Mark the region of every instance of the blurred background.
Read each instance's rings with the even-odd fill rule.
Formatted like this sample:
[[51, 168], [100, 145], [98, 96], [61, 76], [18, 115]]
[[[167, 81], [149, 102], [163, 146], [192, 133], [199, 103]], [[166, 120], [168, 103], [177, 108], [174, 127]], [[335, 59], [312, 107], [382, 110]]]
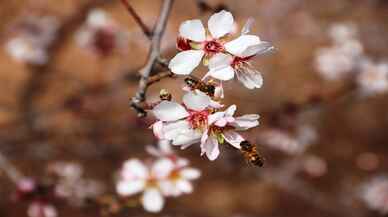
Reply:
[[[176, 0], [162, 42], [162, 56], [169, 59], [176, 53], [175, 41], [180, 23], [189, 19], [200, 18], [205, 22], [214, 11], [225, 9], [232, 11], [239, 30], [250, 16], [255, 20], [251, 32], [272, 43], [276, 48], [274, 52], [255, 58], [253, 63], [265, 78], [262, 89], [248, 90], [235, 80], [225, 84], [226, 104], [237, 104], [237, 114], [256, 113], [261, 114], [261, 126], [244, 134], [248, 138], [256, 143], [266, 160], [263, 168], [249, 167], [238, 152], [232, 148], [224, 147], [220, 158], [212, 163], [200, 155], [199, 145], [177, 153], [192, 160], [192, 166], [202, 169], [202, 177], [195, 185], [195, 191], [190, 195], [168, 200], [161, 216], [216, 217], [242, 217], [261, 216], [265, 217], [382, 216], [388, 213], [388, 134], [388, 0], [330, 0], [322, 1], [300, 0], [204, 0]], [[150, 42], [118, 0], [0, 0], [0, 150], [24, 175], [40, 179], [59, 163], [70, 162], [83, 170], [83, 175], [94, 182], [89, 192], [114, 192], [114, 174], [125, 160], [132, 157], [146, 157], [145, 146], [157, 143], [148, 127], [154, 120], [151, 115], [141, 119], [129, 106], [129, 100], [135, 93], [139, 77], [138, 71], [146, 61]], [[7, 217], [27, 216], [27, 203], [15, 201], [12, 196], [16, 188], [5, 174], [0, 172], [0, 216]], [[128, 0], [149, 27], [153, 25], [159, 13], [162, 0]], [[57, 206], [59, 216], [85, 217], [99, 215], [99, 210], [93, 206], [60, 202]], [[160, 88], [167, 88], [179, 100], [183, 78], [167, 78], [152, 86], [147, 93], [148, 100], [157, 101]], [[116, 216], [152, 216], [138, 207]], [[197, 74], [206, 73], [203, 67]]]

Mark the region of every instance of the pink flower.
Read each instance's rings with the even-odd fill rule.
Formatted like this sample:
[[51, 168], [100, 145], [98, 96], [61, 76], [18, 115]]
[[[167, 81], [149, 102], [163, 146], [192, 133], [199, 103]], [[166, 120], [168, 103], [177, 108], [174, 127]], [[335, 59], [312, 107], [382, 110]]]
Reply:
[[56, 217], [58, 216], [56, 208], [50, 204], [44, 203], [45, 202], [41, 202], [37, 201], [39, 202], [34, 202], [30, 204], [28, 208], [27, 213], [29, 217]]
[[368, 60], [365, 60], [361, 65], [361, 70], [357, 77], [357, 82], [362, 92], [367, 95], [371, 95], [375, 94], [384, 93], [388, 91], [388, 64], [386, 63], [374, 63]]
[[387, 214], [388, 212], [388, 178], [385, 176], [379, 176], [372, 179], [372, 180], [368, 182], [364, 185], [361, 197], [369, 208], [375, 210], [376, 210], [383, 214]]

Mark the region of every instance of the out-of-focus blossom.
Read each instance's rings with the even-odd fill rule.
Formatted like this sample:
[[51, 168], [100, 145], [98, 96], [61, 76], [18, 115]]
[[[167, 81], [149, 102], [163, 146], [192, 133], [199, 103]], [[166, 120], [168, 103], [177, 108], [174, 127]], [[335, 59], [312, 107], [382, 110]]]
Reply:
[[360, 71], [357, 77], [357, 83], [359, 86], [363, 94], [368, 95], [379, 94], [384, 93], [388, 91], [388, 63], [374, 63], [368, 60], [366, 60], [361, 64]]
[[200, 20], [189, 20], [181, 24], [179, 31], [179, 36], [177, 42], [177, 46], [181, 51], [170, 61], [169, 66], [170, 70], [175, 74], [186, 75], [190, 74], [200, 63], [204, 56], [204, 64], [209, 66], [210, 71], [207, 75], [223, 81], [233, 79], [236, 71], [239, 80], [247, 87], [251, 89], [262, 86], [262, 78], [259, 72], [253, 69], [247, 61], [256, 55], [263, 53], [273, 48], [268, 42], [261, 41], [259, 37], [254, 35], [249, 35], [249, 24], [243, 30], [240, 37], [228, 42], [223, 38], [233, 32], [234, 24], [232, 13], [223, 10], [209, 17], [208, 26], [208, 35]]
[[39, 202], [34, 202], [29, 205], [27, 213], [29, 217], [56, 217], [58, 216], [56, 208], [50, 204], [49, 203], [41, 202], [37, 201]]
[[259, 138], [263, 143], [263, 144], [268, 146], [272, 148], [292, 155], [299, 154], [303, 153], [318, 137], [316, 130], [312, 126], [308, 125], [301, 125], [296, 129], [295, 133], [291, 133], [283, 129], [278, 129], [276, 128], [264, 130], [264, 131], [260, 133]]
[[332, 46], [318, 49], [315, 56], [315, 67], [322, 77], [328, 80], [335, 80], [343, 78], [347, 76], [352, 72], [357, 69], [361, 57], [363, 53], [363, 47], [361, 43], [357, 37], [356, 30], [354, 25], [334, 24], [332, 28], [330, 29], [329, 34], [334, 42]]
[[200, 173], [198, 170], [188, 167], [188, 162], [182, 159], [178, 159], [175, 161], [169, 158], [159, 158], [151, 165], [147, 165], [136, 159], [131, 159], [125, 162], [120, 173], [120, 177], [117, 183], [116, 188], [117, 192], [122, 196], [128, 197], [143, 192], [140, 200], [145, 210], [149, 212], [159, 212], [163, 208], [165, 201], [164, 197], [173, 196], [178, 196], [184, 193], [192, 193], [192, 186], [190, 181], [199, 177]]
[[34, 64], [43, 64], [47, 62], [48, 58], [47, 50], [55, 38], [56, 37], [59, 24], [58, 20], [54, 17], [50, 16], [28, 16], [19, 23], [14, 26], [15, 35], [9, 39], [5, 46], [6, 51], [14, 58], [20, 61], [29, 63]]
[[320, 177], [326, 174], [328, 169], [327, 166], [327, 162], [323, 159], [317, 156], [311, 155], [305, 158], [303, 162], [303, 168], [305, 172], [309, 175], [313, 177]]
[[102, 55], [108, 55], [112, 53], [115, 49], [120, 49], [125, 48], [126, 44], [128, 40], [128, 33], [117, 24], [104, 10], [100, 9], [93, 9], [88, 15], [86, 22], [75, 35], [75, 39], [80, 46], [92, 49], [95, 52]]
[[383, 214], [387, 214], [388, 212], [388, 178], [385, 176], [378, 176], [365, 183], [362, 188], [362, 190], [361, 197], [366, 204], [370, 209], [378, 211]]
[[68, 199], [68, 201], [75, 205], [79, 206], [83, 205], [86, 200], [90, 198], [94, 198], [100, 195], [104, 192], [104, 188], [102, 184], [95, 180], [83, 178], [83, 169], [81, 165], [75, 163], [67, 162], [57, 162], [49, 166], [49, 172], [57, 176], [57, 181], [54, 189], [56, 196]]

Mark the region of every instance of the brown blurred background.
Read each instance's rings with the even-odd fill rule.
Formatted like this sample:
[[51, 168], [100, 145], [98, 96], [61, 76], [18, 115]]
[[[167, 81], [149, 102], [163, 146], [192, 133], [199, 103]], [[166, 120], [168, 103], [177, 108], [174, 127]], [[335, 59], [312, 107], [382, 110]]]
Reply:
[[[262, 216], [271, 217], [306, 216], [382, 216], [381, 212], [369, 208], [363, 199], [362, 186], [375, 176], [383, 175], [387, 172], [388, 136], [388, 97], [385, 93], [359, 98], [353, 76], [334, 80], [324, 80], [314, 65], [317, 49], [331, 45], [328, 29], [335, 23], [352, 23], [358, 28], [358, 37], [364, 48], [364, 55], [373, 60], [382, 61], [388, 57], [388, 2], [384, 0], [329, 0], [323, 1], [301, 0], [206, 0], [207, 4], [214, 8], [226, 8], [232, 12], [240, 28], [249, 16], [255, 19], [252, 32], [273, 43], [276, 50], [270, 54], [256, 58], [254, 64], [264, 75], [264, 87], [257, 90], [248, 90], [237, 82], [227, 82], [225, 104], [237, 104], [239, 114], [256, 113], [261, 114], [261, 126], [244, 135], [257, 142], [266, 160], [264, 169], [247, 166], [237, 151], [224, 147], [220, 158], [213, 162], [201, 157], [197, 146], [177, 152], [191, 159], [193, 166], [202, 169], [202, 177], [195, 185], [195, 193], [169, 201], [161, 216], [241, 217]], [[38, 178], [44, 175], [48, 164], [57, 161], [72, 161], [83, 164], [86, 176], [101, 180], [112, 193], [114, 189], [113, 175], [125, 159], [145, 156], [144, 146], [155, 143], [152, 131], [147, 128], [153, 121], [152, 116], [140, 120], [129, 106], [129, 99], [134, 95], [139, 77], [137, 70], [145, 63], [150, 43], [118, 0], [0, 0], [0, 151], [26, 175]], [[20, 33], [20, 26], [30, 16], [54, 16], [58, 23], [57, 34], [47, 46], [47, 63], [36, 64], [14, 58], [5, 48], [8, 41]], [[125, 43], [107, 54], [80, 46], [75, 36], [84, 24], [89, 12], [95, 8], [104, 9], [125, 34]], [[212, 11], [201, 9], [195, 0], [176, 0], [162, 43], [162, 55], [169, 59], [176, 53], [175, 42], [179, 25], [182, 21], [200, 17], [205, 23]], [[0, 217], [26, 216], [26, 204], [13, 203], [10, 196], [15, 186], [0, 172]], [[159, 13], [161, 0], [129, 0], [148, 26], [153, 25]], [[181, 94], [182, 78], [168, 78], [149, 88], [148, 100], [157, 99], [159, 89], [166, 86], [178, 100]], [[59, 203], [59, 216], [98, 216], [98, 211], [93, 208], [79, 208]], [[300, 126], [306, 126], [313, 138], [300, 142]], [[139, 208], [121, 216], [152, 216]], [[300, 147], [301, 151], [289, 151], [288, 144]], [[284, 149], [275, 148], [283, 142]]]

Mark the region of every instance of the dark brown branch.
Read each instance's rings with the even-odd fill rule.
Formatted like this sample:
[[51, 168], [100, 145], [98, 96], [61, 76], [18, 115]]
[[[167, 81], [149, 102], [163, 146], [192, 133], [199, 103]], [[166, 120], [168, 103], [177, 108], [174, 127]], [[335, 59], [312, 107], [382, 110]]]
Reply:
[[145, 116], [146, 112], [140, 107], [141, 103], [145, 101], [146, 97], [145, 97], [148, 86], [148, 80], [151, 73], [154, 68], [155, 64], [159, 62], [160, 58], [160, 49], [161, 39], [165, 30], [168, 18], [170, 14], [171, 8], [174, 0], [164, 0], [162, 5], [161, 12], [155, 27], [151, 40], [151, 46], [149, 55], [147, 61], [145, 65], [140, 71], [141, 77], [136, 95], [132, 98], [131, 102], [131, 106], [137, 111], [140, 116]]
[[122, 3], [126, 8], [129, 13], [134, 19], [135, 21], [139, 26], [142, 30], [145, 35], [149, 38], [151, 39], [152, 37], [152, 32], [145, 24], [140, 17], [136, 12], [135, 10], [130, 4], [127, 0], [121, 0]]
[[164, 78], [171, 77], [175, 76], [174, 75], [171, 71], [164, 71], [166, 72], [162, 72], [157, 74], [153, 76], [150, 76], [148, 80], [147, 85], [149, 86], [157, 82], [158, 82]]

